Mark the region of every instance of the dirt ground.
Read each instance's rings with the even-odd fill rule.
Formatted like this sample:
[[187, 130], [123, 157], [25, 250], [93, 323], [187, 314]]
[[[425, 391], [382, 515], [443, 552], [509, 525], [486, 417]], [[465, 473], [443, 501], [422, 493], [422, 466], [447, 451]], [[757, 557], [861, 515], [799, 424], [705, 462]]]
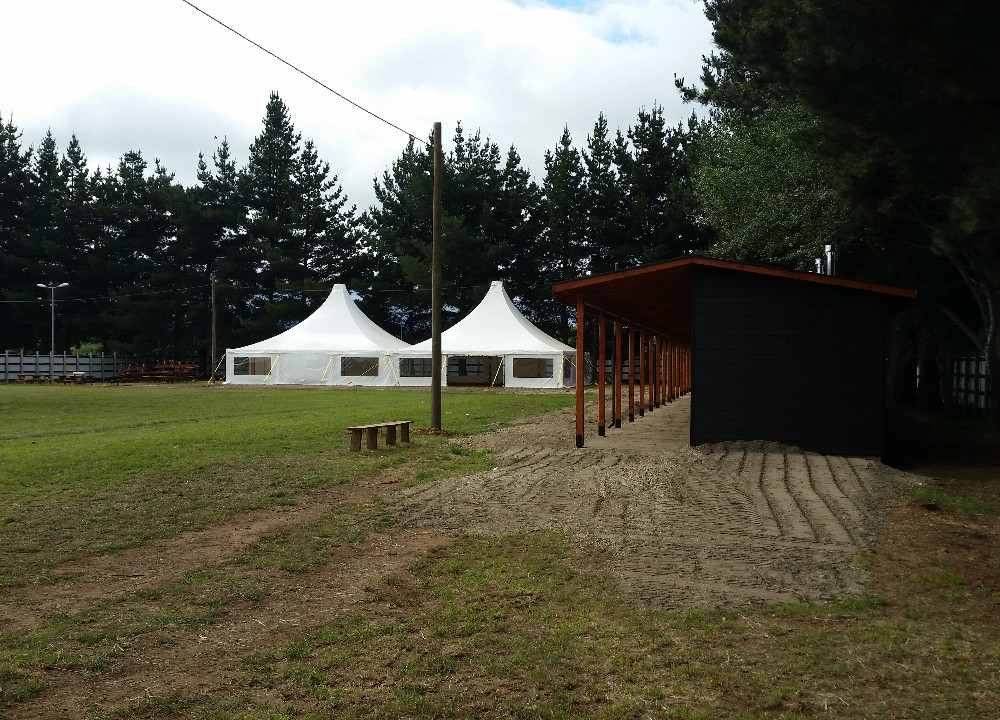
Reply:
[[59, 614], [83, 610], [89, 603], [177, 579], [192, 568], [223, 563], [263, 535], [304, 524], [337, 508], [383, 495], [402, 524], [345, 548], [321, 566], [303, 574], [273, 574], [265, 599], [208, 627], [174, 630], [170, 641], [138, 638], [112, 669], [93, 674], [53, 671], [43, 692], [13, 709], [17, 718], [77, 718], [121, 708], [151, 695], [237, 692], [249, 686], [239, 659], [253, 650], [278, 646], [361, 602], [368, 588], [458, 532], [500, 533], [533, 528], [556, 528], [609, 550], [624, 588], [637, 601], [673, 609], [826, 598], [864, 591], [869, 580], [858, 558], [876, 545], [891, 502], [905, 483], [922, 482], [920, 477], [899, 472], [870, 460], [816, 455], [787, 447], [756, 442], [696, 448], [686, 446], [689, 401], [684, 397], [600, 438], [589, 423], [586, 448], [575, 449], [573, 409], [530, 418], [508, 429], [463, 440], [470, 448], [494, 450], [498, 466], [484, 473], [405, 489], [406, 474], [388, 473], [359, 484], [325, 489], [293, 507], [257, 512], [150, 547], [90, 559], [61, 568], [44, 583], [10, 591], [0, 597], [0, 628], [36, 627]]
[[641, 601], [671, 609], [824, 599], [865, 590], [867, 578], [857, 556], [872, 549], [885, 520], [889, 502], [899, 494], [903, 484], [922, 480], [868, 459], [825, 456], [771, 443], [732, 443], [691, 448], [687, 445], [690, 398], [685, 397], [654, 410], [621, 429], [608, 429], [604, 438], [592, 432], [580, 450], [566, 440], [575, 437], [573, 409], [549, 414], [522, 426], [468, 439], [469, 446], [492, 449], [500, 461], [492, 471], [403, 491], [394, 507], [406, 527], [491, 534], [542, 527], [563, 530], [610, 551], [615, 558], [614, 568], [627, 591]]

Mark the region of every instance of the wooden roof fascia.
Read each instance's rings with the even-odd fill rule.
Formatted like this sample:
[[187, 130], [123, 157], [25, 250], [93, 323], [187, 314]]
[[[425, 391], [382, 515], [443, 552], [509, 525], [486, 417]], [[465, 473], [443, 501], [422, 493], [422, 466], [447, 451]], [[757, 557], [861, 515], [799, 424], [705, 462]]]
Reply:
[[870, 292], [912, 299], [916, 298], [916, 291], [908, 288], [854, 280], [815, 273], [739, 263], [711, 258], [694, 258], [699, 265], [750, 272], [762, 275], [785, 278]]
[[553, 296], [559, 301], [570, 304], [562, 295], [604, 284], [634, 279], [646, 275], [654, 275], [681, 267], [697, 265], [752, 273], [756, 274], [853, 289], [911, 299], [916, 298], [916, 292], [908, 288], [851, 280], [838, 277], [737, 262], [700, 256], [690, 256], [651, 265], [647, 265], [554, 284], [552, 288]]

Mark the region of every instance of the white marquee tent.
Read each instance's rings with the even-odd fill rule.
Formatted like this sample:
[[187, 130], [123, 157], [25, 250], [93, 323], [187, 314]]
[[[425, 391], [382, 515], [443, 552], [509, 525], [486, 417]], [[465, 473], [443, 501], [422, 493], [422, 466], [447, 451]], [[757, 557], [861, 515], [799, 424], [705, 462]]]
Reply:
[[226, 375], [228, 383], [254, 385], [270, 384], [387, 386], [399, 384], [391, 354], [411, 346], [382, 329], [372, 321], [356, 306], [345, 285], [337, 283], [323, 304], [299, 324], [272, 338], [239, 348], [226, 350]]
[[[574, 386], [575, 374], [572, 370], [575, 359], [575, 349], [549, 336], [534, 325], [517, 309], [499, 281], [494, 281], [483, 300], [467, 317], [442, 333], [443, 383], [450, 385], [500, 385], [508, 387], [545, 388], [570, 387]], [[408, 348], [395, 352], [400, 385], [430, 385], [431, 339]]]

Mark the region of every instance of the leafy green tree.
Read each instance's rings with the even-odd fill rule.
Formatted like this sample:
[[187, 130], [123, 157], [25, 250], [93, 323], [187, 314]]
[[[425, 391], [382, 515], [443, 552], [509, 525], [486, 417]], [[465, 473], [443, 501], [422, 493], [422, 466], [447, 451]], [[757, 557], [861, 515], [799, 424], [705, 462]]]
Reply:
[[327, 289], [335, 283], [353, 285], [355, 281], [367, 277], [370, 254], [364, 246], [364, 236], [357, 231], [358, 220], [356, 206], [348, 206], [348, 199], [336, 175], [332, 175], [329, 163], [320, 161], [312, 141], [306, 140], [300, 159], [298, 182], [300, 190], [300, 221], [301, 233], [310, 253], [306, 263], [314, 273], [322, 289]]
[[75, 297], [75, 303], [64, 305], [66, 336], [70, 341], [91, 341], [104, 335], [95, 321], [108, 290], [100, 280], [104, 269], [98, 269], [98, 256], [94, 253], [101, 230], [95, 214], [95, 185], [84, 153], [75, 134], [71, 138], [60, 160], [59, 171], [64, 187], [61, 222], [63, 230], [62, 238], [66, 279], [72, 285], [66, 294]]
[[810, 151], [796, 139], [807, 132], [818, 120], [801, 106], [775, 103], [764, 108], [749, 122], [742, 122], [736, 113], [717, 113], [712, 122], [706, 123], [699, 142], [699, 161], [694, 176], [695, 192], [706, 220], [717, 232], [719, 240], [711, 249], [712, 254], [730, 259], [772, 264], [802, 270], [813, 270], [815, 259], [821, 257], [826, 243], [844, 249], [856, 231], [849, 208], [832, 182], [836, 174], [833, 159], [825, 154]]
[[[705, 4], [719, 52], [705, 61], [703, 91], [688, 89], [688, 97], [750, 114], [770, 99], [803, 106], [818, 119], [810, 143], [834, 158], [835, 182], [863, 230], [871, 252], [899, 260], [902, 267], [918, 272], [934, 266], [915, 256], [929, 250], [945, 260], [961, 278], [979, 310], [978, 327], [973, 327], [952, 311], [972, 342], [985, 353], [993, 379], [995, 420], [1000, 419], [1000, 306], [1000, 252], [997, 196], [1000, 191], [1000, 140], [996, 132], [1000, 111], [988, 96], [1000, 73], [1000, 48], [995, 41], [1000, 29], [1000, 6], [980, 1], [935, 5], [891, 0], [875, 3], [852, 0], [833, 2], [758, 0], [710, 0]], [[924, 277], [912, 276], [907, 282], [919, 285]]]

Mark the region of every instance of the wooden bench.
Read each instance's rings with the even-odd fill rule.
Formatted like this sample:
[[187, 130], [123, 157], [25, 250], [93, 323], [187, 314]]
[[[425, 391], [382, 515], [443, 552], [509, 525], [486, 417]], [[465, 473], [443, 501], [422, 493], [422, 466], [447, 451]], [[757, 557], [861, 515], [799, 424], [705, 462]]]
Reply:
[[351, 436], [350, 451], [360, 451], [361, 447], [362, 432], [366, 437], [366, 449], [371, 450], [377, 449], [378, 432], [382, 428], [386, 428], [386, 445], [395, 445], [397, 437], [397, 427], [399, 431], [401, 443], [409, 443], [409, 430], [412, 420], [397, 420], [365, 425], [347, 427]]

